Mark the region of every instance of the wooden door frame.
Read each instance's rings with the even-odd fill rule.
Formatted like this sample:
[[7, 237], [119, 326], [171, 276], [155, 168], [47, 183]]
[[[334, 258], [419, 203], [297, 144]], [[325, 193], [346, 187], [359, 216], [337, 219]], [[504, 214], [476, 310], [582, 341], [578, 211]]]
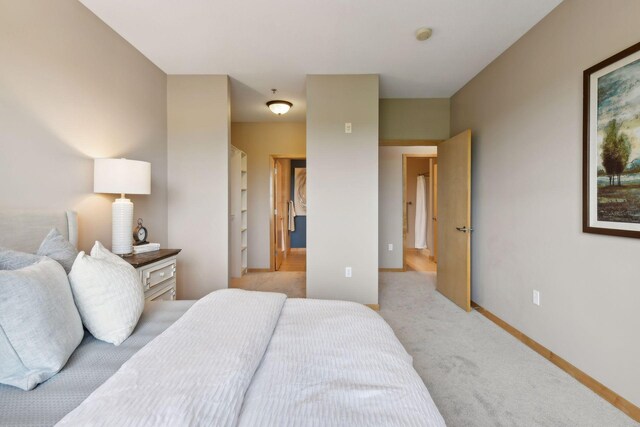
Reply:
[[409, 146], [413, 147], [418, 146], [436, 146], [444, 140], [426, 140], [422, 139], [414, 140], [398, 140], [381, 139], [379, 142], [379, 146]]
[[402, 156], [402, 222], [403, 223], [402, 230], [403, 239], [402, 237], [402, 271], [407, 271], [406, 254], [406, 238], [408, 230], [408, 226], [407, 207], [406, 203], [407, 197], [407, 158], [437, 158], [437, 154], [417, 154], [403, 153]]
[[269, 154], [270, 168], [270, 192], [269, 196], [270, 204], [269, 217], [270, 227], [269, 231], [270, 241], [270, 265], [269, 272], [275, 272], [275, 247], [276, 243], [275, 238], [275, 230], [274, 213], [276, 201], [274, 200], [275, 194], [275, 163], [278, 159], [301, 160], [305, 160], [307, 159], [306, 155], [282, 154]]

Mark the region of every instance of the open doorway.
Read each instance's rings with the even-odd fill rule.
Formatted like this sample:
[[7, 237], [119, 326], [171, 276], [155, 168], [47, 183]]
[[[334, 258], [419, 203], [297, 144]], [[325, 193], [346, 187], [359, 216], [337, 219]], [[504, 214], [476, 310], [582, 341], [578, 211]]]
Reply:
[[[410, 270], [420, 270], [420, 274], [411, 271], [406, 277], [430, 276], [431, 285], [435, 285], [436, 290], [466, 311], [470, 311], [471, 267], [471, 159], [471, 130], [466, 130], [447, 140], [434, 143], [412, 144], [408, 142], [389, 141], [380, 147], [380, 208], [380, 224], [379, 266], [386, 280], [392, 278], [393, 274], [387, 277], [386, 273], [401, 273]], [[413, 158], [426, 158], [420, 167], [412, 167]], [[418, 233], [418, 216], [425, 232]], [[425, 191], [418, 192], [419, 178]], [[401, 247], [401, 251], [394, 251], [394, 246]], [[423, 200], [418, 204], [419, 193]], [[419, 241], [423, 236], [426, 242]], [[418, 215], [418, 207], [422, 213]]]
[[270, 252], [270, 271], [306, 272], [306, 158], [299, 156], [271, 155], [271, 187]]
[[408, 271], [420, 271], [437, 272], [438, 241], [437, 230], [437, 154], [403, 154], [403, 270]]
[[[269, 155], [269, 165], [267, 170], [266, 162], [262, 164], [264, 178], [261, 182], [269, 186], [260, 187], [262, 193], [255, 197], [266, 206], [261, 217], [265, 226], [252, 228], [250, 238], [269, 245], [269, 254], [264, 251], [264, 260], [269, 262], [269, 268], [248, 268], [247, 274], [232, 278], [230, 287], [240, 289], [284, 293], [290, 298], [306, 298], [306, 160], [305, 156], [283, 155]], [[304, 196], [296, 207], [294, 191]], [[269, 214], [269, 221], [267, 226], [265, 214]], [[249, 164], [248, 174], [253, 173]], [[255, 167], [255, 174], [261, 172]], [[253, 248], [260, 248], [255, 243]], [[294, 182], [297, 176], [298, 182]]]

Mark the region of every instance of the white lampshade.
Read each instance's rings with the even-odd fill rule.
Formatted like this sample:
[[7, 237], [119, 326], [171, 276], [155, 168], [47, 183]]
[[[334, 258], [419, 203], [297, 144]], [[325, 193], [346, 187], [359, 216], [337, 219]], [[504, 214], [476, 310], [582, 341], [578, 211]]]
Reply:
[[94, 193], [101, 193], [124, 194], [150, 194], [151, 178], [150, 172], [151, 166], [149, 162], [124, 159], [95, 159], [94, 164]]

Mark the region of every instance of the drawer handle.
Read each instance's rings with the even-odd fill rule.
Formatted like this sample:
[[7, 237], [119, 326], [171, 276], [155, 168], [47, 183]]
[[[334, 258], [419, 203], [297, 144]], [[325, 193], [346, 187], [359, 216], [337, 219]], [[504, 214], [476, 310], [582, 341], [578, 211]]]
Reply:
[[161, 277], [164, 277], [165, 276], [165, 272], [163, 271], [159, 273], [160, 278]]

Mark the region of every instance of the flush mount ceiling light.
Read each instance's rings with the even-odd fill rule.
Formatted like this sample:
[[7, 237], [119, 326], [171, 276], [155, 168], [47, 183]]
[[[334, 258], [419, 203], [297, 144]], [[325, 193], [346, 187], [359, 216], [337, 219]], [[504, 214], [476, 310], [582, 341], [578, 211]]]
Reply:
[[417, 40], [420, 41], [424, 41], [430, 38], [432, 34], [432, 29], [427, 27], [424, 27], [417, 29], [415, 35]]
[[[272, 100], [266, 103], [266, 104], [273, 113], [277, 115], [281, 115], [285, 114], [289, 111], [292, 106], [292, 103], [284, 100]], [[273, 94], [275, 95], [278, 89], [272, 89]]]

